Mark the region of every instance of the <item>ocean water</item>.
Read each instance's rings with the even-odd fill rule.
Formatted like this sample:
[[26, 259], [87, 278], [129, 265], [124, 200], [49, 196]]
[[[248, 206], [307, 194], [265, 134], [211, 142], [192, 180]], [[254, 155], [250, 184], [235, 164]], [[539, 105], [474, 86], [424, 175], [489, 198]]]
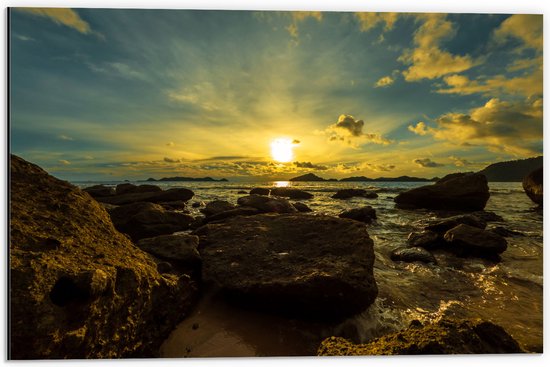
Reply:
[[[427, 183], [379, 182], [354, 183], [332, 182], [282, 182], [259, 182], [154, 182], [163, 188], [185, 187], [194, 191], [195, 195], [190, 202], [220, 199], [236, 203], [240, 191], [249, 191], [252, 187], [290, 186], [305, 190], [315, 195], [313, 199], [302, 201], [315, 211], [310, 215], [325, 214], [336, 215], [344, 210], [370, 204], [377, 212], [378, 220], [367, 228], [374, 242], [375, 256], [374, 272], [379, 289], [378, 299], [367, 311], [330, 329], [320, 331], [324, 335], [349, 334], [350, 328], [356, 341], [364, 342], [407, 326], [411, 320], [434, 321], [444, 316], [452, 316], [461, 318], [478, 317], [495, 322], [503, 327], [527, 350], [542, 353], [543, 335], [543, 215], [525, 194], [520, 183], [490, 183], [490, 198], [485, 209], [504, 217], [504, 222], [489, 222], [487, 227], [501, 226], [520, 233], [524, 236], [507, 237], [508, 248], [501, 256], [501, 261], [497, 263], [475, 258], [461, 258], [445, 253], [435, 253], [438, 264], [406, 263], [390, 261], [389, 255], [393, 249], [405, 245], [409, 233], [420, 228], [426, 222], [437, 217], [437, 213], [429, 210], [402, 210], [395, 207], [393, 199], [399, 192]], [[222, 345], [231, 345], [241, 351], [243, 355], [300, 355], [308, 348], [307, 343], [300, 349], [299, 323], [279, 327], [277, 339], [269, 342], [256, 335], [262, 330], [243, 330], [242, 323], [247, 321], [247, 314], [240, 315], [239, 322], [223, 324], [219, 333], [214, 325], [202, 327], [204, 343], [202, 347], [189, 340], [190, 323], [201, 318], [200, 303], [199, 310], [191, 317], [191, 321], [184, 321], [160, 349], [164, 357], [217, 355]], [[330, 197], [341, 188], [363, 188], [375, 191], [379, 194], [377, 199], [354, 198], [349, 200], [335, 200]], [[74, 183], [82, 188], [98, 183]], [[200, 215], [199, 209], [189, 207], [192, 214]], [[210, 306], [205, 306], [201, 322], [205, 325], [204, 315]], [[264, 321], [256, 320], [254, 324], [266, 326]], [[219, 316], [220, 310], [214, 311]], [[114, 185], [120, 182], [109, 182]]]

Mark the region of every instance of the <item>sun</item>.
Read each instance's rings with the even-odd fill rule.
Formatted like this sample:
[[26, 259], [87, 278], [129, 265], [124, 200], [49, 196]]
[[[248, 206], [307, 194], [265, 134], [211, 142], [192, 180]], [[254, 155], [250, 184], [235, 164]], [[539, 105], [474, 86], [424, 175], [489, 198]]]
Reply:
[[278, 138], [271, 142], [271, 153], [273, 160], [283, 163], [289, 162], [293, 160], [293, 141], [289, 139], [282, 138]]

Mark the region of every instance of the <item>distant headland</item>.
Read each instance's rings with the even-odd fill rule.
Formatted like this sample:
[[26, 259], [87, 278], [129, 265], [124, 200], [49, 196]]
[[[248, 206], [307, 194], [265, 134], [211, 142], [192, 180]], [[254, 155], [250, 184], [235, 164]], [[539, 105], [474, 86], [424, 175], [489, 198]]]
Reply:
[[181, 181], [190, 182], [228, 182], [228, 180], [224, 178], [220, 179], [216, 179], [209, 177], [196, 178], [190, 177], [166, 177], [159, 179], [149, 178], [144, 181], [151, 182], [183, 182]]

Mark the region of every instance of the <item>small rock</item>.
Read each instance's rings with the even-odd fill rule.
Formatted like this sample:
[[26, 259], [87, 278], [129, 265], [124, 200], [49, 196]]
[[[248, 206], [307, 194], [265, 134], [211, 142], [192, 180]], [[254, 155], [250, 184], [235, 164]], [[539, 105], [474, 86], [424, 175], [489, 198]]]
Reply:
[[264, 213], [274, 212], [279, 213], [290, 213], [298, 211], [286, 199], [282, 198], [269, 197], [257, 195], [251, 195], [239, 198], [237, 202], [240, 206], [251, 207], [255, 208], [259, 210]]
[[202, 202], [193, 202], [192, 205], [193, 208], [197, 208], [201, 207], [205, 205], [204, 202], [200, 201]]
[[460, 224], [465, 224], [482, 229], [486, 228], [486, 221], [477, 216], [472, 214], [467, 214], [463, 215], [460, 215], [433, 221], [423, 228], [426, 230], [439, 233], [444, 233], [450, 229], [455, 227]]
[[[272, 191], [268, 188], [253, 188], [250, 192], [249, 194], [252, 195], [262, 195], [266, 196], [270, 195], [270, 191]], [[245, 192], [244, 192], [245, 194], [247, 193]]]
[[162, 261], [157, 264], [157, 268], [158, 272], [162, 274], [171, 272], [173, 268], [171, 264], [170, 263], [166, 261]]
[[337, 199], [348, 199], [354, 197], [373, 198], [377, 198], [378, 196], [377, 194], [373, 192], [369, 192], [363, 189], [341, 189], [343, 190], [338, 190], [332, 197], [332, 198]]
[[293, 188], [282, 187], [280, 188], [273, 188], [271, 191], [271, 195], [283, 197], [287, 197], [291, 199], [309, 199], [314, 198], [312, 194], [305, 191]]
[[411, 262], [415, 262], [417, 261], [427, 263], [437, 263], [436, 259], [430, 252], [425, 249], [421, 247], [404, 247], [393, 250], [390, 256], [391, 260], [396, 261]]
[[375, 209], [370, 206], [366, 206], [361, 208], [356, 208], [340, 213], [339, 216], [341, 218], [346, 218], [351, 219], [369, 224], [377, 218]]
[[313, 210], [309, 208], [306, 204], [300, 202], [296, 202], [292, 204], [299, 212], [312, 212]]
[[407, 241], [408, 247], [421, 247], [427, 249], [427, 250], [434, 249], [440, 246], [444, 243], [443, 236], [435, 232], [425, 230], [421, 232], [411, 232], [408, 236]]

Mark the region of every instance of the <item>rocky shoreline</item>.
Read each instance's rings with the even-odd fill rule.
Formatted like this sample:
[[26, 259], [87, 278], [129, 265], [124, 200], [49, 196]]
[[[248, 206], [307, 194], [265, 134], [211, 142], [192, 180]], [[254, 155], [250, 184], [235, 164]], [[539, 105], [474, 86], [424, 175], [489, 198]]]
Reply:
[[[275, 314], [280, 317], [330, 325], [367, 310], [376, 298], [379, 290], [373, 272], [374, 244], [368, 233], [368, 224], [382, 220], [373, 206], [365, 205], [332, 216], [315, 213], [307, 205], [312, 193], [292, 188], [255, 188], [238, 199], [236, 203], [219, 200], [198, 204], [203, 215], [194, 218], [187, 209], [194, 192], [185, 188], [164, 190], [154, 185], [121, 184], [116, 187], [94, 186], [82, 190], [49, 175], [39, 167], [11, 155], [11, 233], [10, 244], [12, 329], [11, 358], [20, 359], [158, 357], [160, 345], [177, 324], [191, 313], [205, 289], [211, 289], [240, 309]], [[412, 232], [392, 254], [391, 260], [406, 262], [435, 262], [434, 253], [443, 253], [449, 257], [478, 257], [498, 262], [500, 254], [507, 250], [506, 230], [486, 230], [487, 222], [500, 220], [496, 214], [484, 211], [489, 195], [487, 180], [481, 174], [451, 174], [432, 184], [401, 193], [394, 199], [398, 207], [454, 210], [455, 214], [427, 224], [420, 232]], [[317, 335], [320, 355], [419, 354], [456, 353], [516, 353], [524, 351], [503, 328], [486, 321], [470, 320], [454, 320], [425, 325], [415, 323], [398, 336], [388, 335], [366, 345], [355, 345], [345, 339], [329, 338], [321, 343], [322, 338], [341, 335]], [[542, 203], [542, 180], [531, 179], [524, 182], [525, 191], [536, 203]], [[377, 194], [364, 190], [341, 190], [332, 197], [341, 201], [357, 196], [367, 202]]]

